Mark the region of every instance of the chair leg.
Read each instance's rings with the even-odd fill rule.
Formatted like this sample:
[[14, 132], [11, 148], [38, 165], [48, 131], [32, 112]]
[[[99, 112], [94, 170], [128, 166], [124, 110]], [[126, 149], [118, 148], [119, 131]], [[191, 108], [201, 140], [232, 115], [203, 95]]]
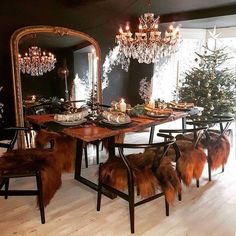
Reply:
[[135, 206], [134, 201], [134, 187], [133, 178], [130, 177], [128, 181], [128, 199], [129, 205], [130, 221], [130, 225], [131, 233], [133, 234], [135, 230], [134, 229], [135, 222], [134, 221], [134, 210]]
[[180, 191], [178, 194], [178, 200], [181, 201], [182, 201], [182, 193]]
[[25, 137], [27, 148], [30, 148], [30, 144], [28, 135], [28, 131], [23, 132], [25, 133]]
[[224, 165], [222, 165], [222, 172], [224, 172]]
[[200, 184], [199, 179], [198, 180], [197, 178], [196, 183], [197, 188], [199, 188]]
[[37, 171], [36, 174], [36, 179], [38, 194], [38, 202], [40, 211], [41, 219], [41, 223], [44, 224], [45, 222], [45, 216], [44, 207], [43, 198], [42, 183], [41, 175], [40, 171]]
[[208, 178], [210, 182], [211, 180], [211, 165], [208, 161]]
[[166, 216], [169, 216], [169, 204], [166, 199], [165, 197], [165, 206], [166, 212]]
[[99, 165], [99, 171], [98, 186], [97, 201], [97, 211], [100, 211], [101, 205], [101, 201], [102, 189], [102, 185], [100, 176], [102, 163]]
[[5, 181], [5, 194], [4, 198], [7, 199], [8, 199], [8, 194], [9, 184], [9, 180], [10, 182], [9, 178], [6, 178]]
[[130, 220], [131, 233], [134, 233], [134, 202], [130, 201], [129, 202], [129, 206]]
[[84, 149], [85, 163], [85, 167], [88, 168], [88, 156], [87, 145], [86, 143]]

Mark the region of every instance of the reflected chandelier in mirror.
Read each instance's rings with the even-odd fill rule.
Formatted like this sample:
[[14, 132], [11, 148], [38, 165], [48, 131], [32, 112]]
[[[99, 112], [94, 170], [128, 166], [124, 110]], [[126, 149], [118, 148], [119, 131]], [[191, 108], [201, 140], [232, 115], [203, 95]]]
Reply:
[[25, 52], [24, 56], [22, 58], [21, 54], [17, 55], [19, 56], [19, 61], [20, 71], [24, 74], [26, 73], [31, 75], [32, 76], [39, 76], [44, 74], [45, 73], [49, 72], [55, 68], [55, 64], [57, 61], [55, 55], [50, 52], [44, 52], [46, 51], [41, 52], [41, 48], [37, 46], [31, 46], [28, 50], [28, 52]]

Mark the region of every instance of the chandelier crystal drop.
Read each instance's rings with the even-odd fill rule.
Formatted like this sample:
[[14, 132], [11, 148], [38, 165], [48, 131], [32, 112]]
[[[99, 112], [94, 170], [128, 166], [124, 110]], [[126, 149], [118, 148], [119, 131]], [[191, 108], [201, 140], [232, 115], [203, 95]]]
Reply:
[[29, 52], [25, 54], [23, 58], [19, 53], [18, 59], [19, 57], [19, 65], [20, 71], [24, 74], [26, 73], [31, 75], [32, 76], [39, 76], [43, 75], [43, 74], [51, 71], [55, 68], [55, 64], [57, 61], [54, 55], [50, 52], [46, 53], [45, 51], [41, 52], [41, 48], [40, 48], [36, 46], [33, 46], [29, 48]]
[[146, 64], [158, 62], [161, 58], [169, 56], [177, 51], [178, 45], [180, 41], [180, 35], [178, 25], [175, 29], [171, 24], [165, 32], [164, 36], [162, 36], [162, 32], [158, 31], [159, 25], [158, 27], [160, 17], [155, 18], [153, 13], [146, 13], [139, 18], [139, 32], [135, 32], [134, 35], [131, 33], [129, 25], [127, 24], [124, 31], [121, 26], [119, 33], [116, 37], [116, 41], [120, 48], [120, 51], [124, 54], [126, 58], [130, 58], [137, 59], [139, 63], [148, 63]]

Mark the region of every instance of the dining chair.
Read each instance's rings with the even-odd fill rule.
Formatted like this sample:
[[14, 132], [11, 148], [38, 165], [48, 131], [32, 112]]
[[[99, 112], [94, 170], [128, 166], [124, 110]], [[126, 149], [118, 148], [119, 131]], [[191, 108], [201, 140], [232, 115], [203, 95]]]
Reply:
[[[179, 179], [174, 168], [172, 167], [170, 159], [165, 155], [170, 147], [170, 146], [174, 144], [175, 140], [172, 136], [164, 134], [158, 134], [158, 136], [166, 139], [165, 141], [149, 144], [114, 143], [112, 146], [115, 150], [118, 149], [119, 155], [109, 157], [105, 163], [100, 163], [99, 168], [98, 193], [97, 198], [97, 211], [100, 211], [101, 205], [101, 197], [104, 189], [107, 189], [108, 191], [117, 195], [128, 202], [129, 206], [129, 212], [131, 233], [134, 233], [135, 224], [134, 219], [135, 211], [135, 207], [160, 197], [165, 196], [165, 204], [166, 216], [169, 216], [169, 206], [174, 200], [175, 194], [179, 193], [181, 190]], [[131, 152], [144, 149], [144, 153], [124, 154], [128, 151]]]
[[200, 141], [203, 146], [207, 151], [208, 173], [208, 178], [210, 182], [212, 179], [212, 172], [220, 167], [222, 167], [222, 172], [224, 172], [224, 167], [227, 162], [230, 151], [230, 142], [228, 137], [231, 131], [230, 126], [234, 121], [234, 117], [225, 115], [215, 115], [210, 119], [191, 122], [187, 122], [187, 124], [191, 124], [195, 126], [203, 125], [207, 125], [210, 127]]
[[[5, 149], [6, 151], [0, 158], [0, 196], [2, 196], [6, 199], [10, 196], [37, 196], [39, 211], [40, 209], [41, 223], [44, 224], [45, 222], [45, 214], [44, 207], [50, 202], [46, 202], [45, 199], [43, 183], [42, 179], [43, 175], [47, 177], [44, 171], [42, 174], [42, 171], [55, 164], [55, 160], [53, 155], [51, 149], [38, 149], [34, 148], [26, 149], [19, 149], [15, 148], [17, 137], [21, 131], [27, 131], [28, 128], [20, 127], [10, 127], [3, 130], [12, 133], [8, 136], [9, 142], [1, 141], [0, 143], [0, 147]], [[36, 183], [36, 189], [34, 190], [23, 189], [19, 190], [15, 190], [9, 189], [9, 185], [10, 179], [23, 178], [27, 177], [35, 177]], [[52, 169], [49, 170], [53, 173]]]
[[199, 142], [201, 138], [208, 129], [208, 125], [204, 125], [192, 128], [178, 129], [160, 129], [159, 132], [162, 133], [166, 133], [170, 135], [174, 135], [176, 139], [175, 143], [178, 147], [180, 152], [180, 157], [176, 161], [174, 151], [170, 149], [168, 155], [173, 156], [175, 157], [171, 159], [176, 163], [176, 168], [179, 176], [182, 182], [188, 187], [191, 183], [193, 178], [196, 179], [196, 184], [199, 188], [199, 180], [202, 174], [204, 167], [207, 158], [205, 153]]

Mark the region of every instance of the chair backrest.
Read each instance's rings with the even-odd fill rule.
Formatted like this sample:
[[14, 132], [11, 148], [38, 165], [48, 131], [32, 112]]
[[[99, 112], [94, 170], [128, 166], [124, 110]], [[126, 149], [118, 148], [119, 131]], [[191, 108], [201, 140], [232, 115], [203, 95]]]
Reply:
[[129, 172], [130, 171], [131, 173], [129, 161], [128, 160], [124, 154], [124, 149], [144, 149], [155, 148], [158, 150], [160, 150], [160, 148], [164, 148], [161, 150], [163, 150], [160, 156], [156, 156], [156, 157], [153, 162], [153, 166], [154, 168], [159, 165], [159, 164], [162, 159], [166, 154], [171, 145], [172, 145], [175, 143], [175, 139], [173, 136], [165, 134], [158, 133], [157, 136], [164, 138], [165, 140], [161, 142], [159, 142], [148, 144], [140, 144], [122, 143], [114, 143], [113, 146], [114, 148], [118, 148], [119, 154], [120, 156], [123, 160]]
[[211, 119], [195, 121], [186, 122], [187, 124], [191, 124], [195, 126], [202, 126], [206, 125], [209, 126], [208, 132], [213, 130], [211, 129], [214, 125], [219, 124], [220, 126], [220, 131], [219, 129], [220, 134], [224, 134], [228, 131], [229, 127], [235, 119], [233, 118], [235, 117], [224, 115], [214, 115]]
[[193, 134], [192, 141], [195, 147], [197, 146], [202, 136], [207, 130], [209, 128], [208, 125], [204, 125], [202, 124], [196, 127], [196, 124], [192, 122], [193, 123], [187, 122], [187, 124], [191, 124], [195, 126], [193, 128], [179, 129], [160, 129], [159, 132], [162, 133], [168, 133], [169, 135], [178, 134]]
[[[18, 134], [23, 131], [24, 132], [29, 131], [30, 128], [26, 127], [8, 127], [6, 128], [2, 128], [1, 131], [2, 135], [4, 132], [4, 135], [0, 136], [0, 148], [3, 148], [7, 150], [5, 151], [9, 151], [13, 149], [15, 145], [17, 138]], [[6, 141], [7, 139], [7, 143]]]

